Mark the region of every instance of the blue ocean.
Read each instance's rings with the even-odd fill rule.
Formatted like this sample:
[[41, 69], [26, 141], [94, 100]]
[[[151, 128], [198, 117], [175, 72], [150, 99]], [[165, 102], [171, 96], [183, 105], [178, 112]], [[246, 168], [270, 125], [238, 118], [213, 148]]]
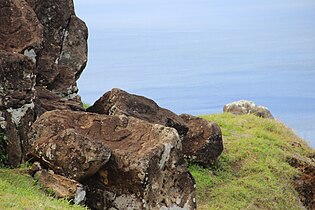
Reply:
[[214, 113], [221, 113], [225, 104], [240, 99], [252, 100], [259, 105], [267, 106], [275, 117], [289, 126], [301, 137], [315, 147], [315, 0], [148, 0], [95, 0], [91, 1], [75, 0], [76, 14], [87, 23], [89, 30], [89, 62], [79, 81], [79, 92], [84, 102], [91, 104], [107, 91], [116, 86], [131, 93], [145, 96], [154, 100], [161, 106], [178, 113], [188, 113], [196, 115]]

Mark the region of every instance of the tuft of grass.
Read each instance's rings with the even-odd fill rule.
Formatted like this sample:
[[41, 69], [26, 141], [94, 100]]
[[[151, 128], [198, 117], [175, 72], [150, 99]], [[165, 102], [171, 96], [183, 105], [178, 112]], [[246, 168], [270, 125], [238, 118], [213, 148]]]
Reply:
[[298, 170], [287, 163], [287, 159], [297, 154], [304, 156], [310, 156], [313, 152], [303, 140], [296, 136], [292, 130], [276, 120], [260, 118], [253, 115], [234, 115], [228, 113], [216, 114], [201, 117], [214, 122], [218, 123], [222, 130], [225, 149], [217, 163], [210, 168], [202, 168], [193, 164], [189, 168], [196, 181], [197, 187], [197, 197], [198, 209], [228, 209], [304, 209], [299, 199], [298, 194], [294, 188], [293, 183], [293, 178], [300, 176]]
[[86, 103], [83, 102], [83, 108], [86, 109], [90, 107], [90, 104]]
[[46, 209], [56, 209], [60, 210], [64, 209], [66, 210], [70, 209], [77, 210], [87, 208], [77, 205], [72, 205], [66, 200], [53, 198], [44, 193], [44, 192], [41, 188], [30, 176], [26, 174], [26, 168], [16, 169], [12, 169], [0, 168], [0, 209]]

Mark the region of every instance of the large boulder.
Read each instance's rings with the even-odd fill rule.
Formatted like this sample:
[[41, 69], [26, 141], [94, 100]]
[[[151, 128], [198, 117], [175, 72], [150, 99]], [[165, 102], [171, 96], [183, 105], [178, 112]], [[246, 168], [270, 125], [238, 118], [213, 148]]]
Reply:
[[53, 1], [41, 0], [26, 0], [33, 9], [44, 29], [44, 33], [43, 48], [38, 56], [37, 75], [37, 85], [46, 87], [50, 90], [59, 93], [63, 95], [77, 94], [77, 88], [76, 81], [80, 75], [86, 64], [87, 60], [87, 28], [83, 21], [76, 17], [72, 0], [57, 0]]
[[162, 125], [175, 128], [178, 132], [180, 136], [184, 136], [187, 133], [188, 129], [184, 122], [179, 116], [172, 112], [166, 109], [160, 107], [152, 100], [145, 97], [127, 93], [128, 92], [115, 88], [108, 92], [107, 92], [90, 107], [86, 111], [91, 112], [102, 114], [111, 115], [121, 115], [132, 116], [136, 118], [144, 120], [148, 122]]
[[255, 102], [245, 100], [241, 100], [239, 101], [233, 102], [225, 105], [223, 109], [224, 112], [227, 112], [238, 115], [247, 114], [253, 114], [260, 117], [274, 119], [274, 118], [268, 108], [263, 106], [259, 106], [254, 103]]
[[182, 114], [180, 116], [188, 126], [189, 129], [187, 135], [183, 139], [182, 144], [183, 150], [182, 150], [185, 157], [188, 162], [192, 163], [196, 163], [203, 166], [208, 166], [214, 163], [223, 151], [223, 145], [221, 129], [216, 123], [210, 122], [204, 119], [187, 114]]
[[[76, 112], [60, 112], [56, 111], [54, 112], [45, 112], [33, 125], [29, 135], [32, 146], [29, 150], [28, 156], [31, 161], [39, 161], [43, 165], [51, 169], [57, 173], [76, 180], [82, 180], [95, 174], [109, 159], [111, 155], [110, 149], [102, 143], [100, 138], [95, 138], [84, 134], [84, 132], [78, 129], [84, 130], [85, 124], [84, 117], [80, 120], [76, 119]], [[72, 123], [79, 121], [75, 126], [71, 125]]]
[[[50, 111], [42, 115], [33, 126], [32, 138], [33, 144], [30, 157], [35, 157], [45, 164], [50, 157], [50, 161], [56, 161], [59, 157], [51, 153], [55, 147], [51, 143], [58, 139], [62, 142], [72, 142], [72, 136], [76, 137], [81, 136], [85, 138], [85, 141], [92, 141], [95, 147], [107, 147], [111, 149], [112, 153], [109, 162], [103, 165], [94, 176], [90, 177], [86, 176], [81, 180], [83, 184], [87, 186], [87, 205], [93, 209], [196, 209], [195, 196], [194, 181], [187, 169], [185, 162], [181, 153], [181, 141], [178, 134], [175, 129], [156, 124], [152, 124], [139, 119], [122, 115], [118, 116], [109, 116], [90, 113], [67, 111]], [[47, 145], [51, 145], [43, 147], [42, 153], [47, 155], [33, 155], [34, 153], [39, 154], [36, 150], [37, 145]], [[53, 166], [46, 164], [47, 168], [54, 169], [56, 173], [60, 172]], [[70, 159], [76, 159], [73, 153], [67, 153], [63, 155], [70, 155]], [[65, 135], [65, 131], [72, 131], [69, 136]], [[62, 173], [68, 177], [73, 175]], [[96, 151], [93, 153], [98, 153], [102, 151]], [[83, 160], [80, 156], [76, 158]]]
[[34, 10], [40, 22], [43, 26], [44, 30], [43, 48], [38, 56], [37, 75], [37, 86], [43, 86], [52, 91], [57, 92], [61, 95], [77, 94], [77, 87], [76, 82], [85, 66], [87, 61], [87, 27], [75, 14], [72, 0], [27, 0], [29, 4]]
[[78, 90], [76, 81], [82, 72], [87, 62], [87, 38], [88, 34], [86, 24], [76, 16], [74, 11], [73, 0], [67, 0], [47, 1], [45, 0], [26, 0], [35, 12], [40, 22], [43, 26], [43, 48], [38, 56], [36, 69], [37, 73], [36, 88], [36, 109], [38, 115], [50, 110], [59, 109], [63, 110], [65, 106], [73, 110], [83, 110], [81, 99], [77, 94]]

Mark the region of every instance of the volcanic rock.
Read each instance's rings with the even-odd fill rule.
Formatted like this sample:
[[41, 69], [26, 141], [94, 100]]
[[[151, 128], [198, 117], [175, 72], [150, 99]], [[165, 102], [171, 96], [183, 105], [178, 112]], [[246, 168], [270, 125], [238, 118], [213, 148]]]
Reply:
[[[42, 115], [34, 124], [32, 129], [33, 143], [30, 157], [36, 157], [49, 168], [53, 169], [57, 173], [61, 172], [51, 164], [47, 164], [47, 159], [50, 162], [58, 159], [57, 155], [52, 155], [55, 147], [50, 143], [59, 141], [72, 142], [72, 138], [84, 137], [86, 141], [90, 141], [98, 147], [110, 148], [112, 152], [109, 162], [103, 165], [94, 176], [90, 177], [85, 176], [81, 183], [87, 186], [87, 205], [93, 209], [184, 209], [195, 209], [195, 196], [194, 181], [187, 169], [186, 165], [181, 153], [181, 141], [177, 132], [175, 129], [156, 124], [152, 124], [139, 119], [122, 115], [118, 116], [111, 116], [80, 112], [68, 111], [50, 111]], [[34, 154], [39, 154], [39, 150], [36, 151], [37, 145], [46, 145], [42, 156]], [[70, 155], [69, 159], [76, 159], [70, 152], [61, 154]], [[94, 151], [95, 155], [101, 155], [99, 151]], [[68, 177], [73, 175], [62, 173]], [[69, 135], [66, 135], [68, 131], [71, 131]], [[78, 159], [85, 160], [82, 158], [78, 157]]]
[[196, 163], [203, 166], [208, 166], [214, 163], [222, 152], [223, 150], [223, 145], [221, 129], [216, 123], [210, 122], [204, 119], [190, 115], [186, 114], [179, 115], [188, 126], [189, 129], [187, 135], [185, 135], [183, 139], [182, 144], [183, 149], [182, 150], [185, 157], [190, 163]]
[[5, 134], [8, 141], [6, 152], [8, 153], [8, 164], [12, 166], [17, 166], [24, 158], [25, 151], [24, 148], [28, 143], [27, 134], [30, 126], [34, 119], [34, 95], [35, 77], [34, 73], [35, 65], [30, 58], [20, 54], [10, 52], [0, 51], [0, 108], [1, 126], [0, 131]]
[[77, 95], [73, 95], [74, 97], [73, 98], [69, 97], [66, 98], [59, 95], [58, 94], [51, 91], [46, 88], [39, 86], [35, 86], [36, 94], [35, 105], [36, 103], [35, 109], [36, 115], [39, 116], [47, 111], [58, 110], [67, 110], [80, 111], [84, 111], [84, 109], [82, 105], [81, 98]]
[[225, 105], [223, 109], [224, 112], [227, 112], [238, 115], [247, 114], [253, 114], [260, 117], [274, 119], [274, 118], [268, 108], [263, 106], [257, 106], [254, 102], [245, 100], [241, 100], [239, 101], [233, 102]]
[[43, 48], [38, 56], [37, 75], [37, 86], [45, 86], [50, 90], [66, 95], [77, 93], [76, 81], [87, 63], [87, 28], [83, 21], [75, 16], [73, 4], [72, 0], [57, 0], [53, 1], [39, 0], [27, 0], [30, 6], [32, 7], [44, 29], [44, 33]]
[[22, 0], [1, 0], [0, 3], [0, 50], [5, 50], [5, 51], [24, 54], [34, 58], [36, 54], [41, 47], [42, 40], [43, 36], [43, 29], [35, 13], [32, 8], [28, 5], [26, 1]]
[[55, 174], [51, 171], [43, 170], [36, 172], [35, 176], [38, 180], [42, 187], [47, 190], [52, 191], [57, 198], [62, 198], [71, 200], [78, 204], [82, 204], [85, 202], [86, 196], [86, 191], [84, 186], [78, 182], [74, 180], [66, 178], [66, 177]]
[[148, 122], [153, 123], [175, 128], [178, 132], [180, 136], [184, 136], [187, 133], [188, 129], [185, 123], [179, 116], [172, 112], [166, 109], [159, 107], [153, 100], [140, 96], [131, 94], [119, 89], [115, 88], [110, 91], [106, 93], [99, 99], [92, 106], [87, 109], [88, 112], [92, 112], [100, 114], [113, 115], [121, 115], [132, 116], [136, 118], [144, 120]]
[[[82, 180], [87, 177], [94, 175], [110, 158], [111, 152], [109, 148], [100, 142], [100, 138], [93, 138], [87, 135], [82, 131], [78, 130], [85, 126], [84, 117], [80, 119], [78, 124], [76, 118], [75, 120], [76, 113], [54, 111], [56, 112], [46, 112], [34, 123], [30, 132], [30, 141], [32, 142], [32, 146], [28, 154], [32, 161], [38, 160], [43, 165], [59, 174], [75, 180]], [[76, 127], [70, 124], [76, 123]]]
[[25, 160], [25, 154], [28, 143], [27, 135], [29, 128], [36, 118], [47, 111], [56, 109], [79, 110], [83, 110], [81, 99], [77, 94], [78, 91], [76, 82], [85, 66], [87, 61], [87, 27], [75, 14], [72, 0], [58, 0], [54, 1], [38, 0], [2, 0], [0, 3], [0, 132], [3, 133], [7, 141], [1, 143], [1, 147], [5, 149], [8, 156], [8, 164], [12, 166], [16, 166]]

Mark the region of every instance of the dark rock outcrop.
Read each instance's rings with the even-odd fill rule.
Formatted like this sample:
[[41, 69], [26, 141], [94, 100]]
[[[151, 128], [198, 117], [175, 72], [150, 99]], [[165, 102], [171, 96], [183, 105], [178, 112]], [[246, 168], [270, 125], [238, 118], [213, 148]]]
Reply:
[[[104, 164], [101, 168], [94, 176], [90, 177], [85, 176], [81, 182], [87, 187], [87, 203], [89, 207], [97, 209], [108, 209], [112, 208], [123, 209], [196, 209], [195, 196], [194, 181], [187, 169], [185, 162], [181, 153], [181, 141], [177, 132], [175, 129], [156, 124], [152, 124], [136, 118], [123, 116], [109, 116], [90, 113], [67, 111], [51, 111], [44, 114], [39, 118], [33, 126], [33, 149], [30, 151], [36, 151], [37, 145], [48, 145], [51, 139], [59, 139], [65, 142], [72, 141], [72, 135], [65, 135], [65, 131], [75, 131], [75, 137], [84, 136], [87, 141], [93, 141], [93, 144], [98, 144], [111, 149], [112, 155], [108, 163]], [[45, 164], [48, 157], [52, 161], [59, 158], [53, 155], [37, 156], [39, 155], [29, 155], [35, 157]], [[44, 147], [44, 153], [51, 153], [53, 145]], [[46, 167], [51, 168], [57, 171], [59, 170], [47, 163]], [[73, 175], [62, 173], [69, 177]], [[71, 158], [72, 153], [68, 153]]]
[[87, 28], [83, 22], [75, 16], [72, 0], [44, 1], [46, 0], [2, 0], [0, 3], [0, 128], [0, 132], [4, 134], [8, 140], [7, 143], [0, 142], [5, 147], [8, 154], [8, 164], [12, 166], [16, 166], [25, 160], [25, 153], [28, 146], [27, 134], [31, 125], [38, 116], [49, 110], [60, 109], [79, 110], [83, 110], [81, 99], [77, 94], [77, 87], [76, 82], [85, 66], [87, 59]]
[[201, 118], [186, 114], [179, 115], [184, 121], [187, 125], [189, 129], [187, 135], [184, 136], [182, 143], [183, 149], [182, 151], [186, 159], [191, 163], [196, 163], [203, 166], [208, 166], [214, 163], [223, 151], [223, 146], [222, 135], [220, 127], [215, 123], [213, 123]]
[[77, 92], [76, 81], [84, 68], [87, 61], [87, 27], [80, 19], [75, 16], [73, 4], [72, 0], [57, 0], [53, 1], [39, 0], [27, 0], [30, 6], [32, 7], [44, 29], [43, 36], [43, 48], [37, 58], [37, 85], [42, 86], [46, 86], [49, 90], [66, 95], [72, 94]]
[[26, 151], [25, 148], [28, 143], [27, 134], [30, 126], [34, 120], [34, 102], [35, 92], [34, 94], [35, 78], [34, 71], [35, 65], [33, 61], [27, 57], [21, 54], [3, 51], [0, 51], [0, 116], [1, 118], [0, 123], [1, 125], [0, 132], [4, 134], [8, 140], [7, 142], [6, 149], [8, 156], [8, 165], [17, 166], [23, 159]]
[[188, 129], [186, 125], [180, 117], [174, 113], [166, 109], [159, 107], [153, 100], [140, 96], [131, 94], [119, 89], [115, 88], [110, 91], [106, 93], [91, 106], [86, 111], [100, 114], [113, 115], [121, 115], [132, 116], [136, 118], [144, 120], [148, 122], [162, 125], [175, 128], [178, 132], [180, 136], [184, 136], [187, 133]]
[[251, 101], [241, 100], [239, 101], [233, 102], [225, 105], [223, 109], [224, 112], [227, 112], [238, 115], [247, 114], [253, 114], [260, 117], [274, 119], [274, 118], [268, 108], [263, 106], [258, 106], [253, 102]]

